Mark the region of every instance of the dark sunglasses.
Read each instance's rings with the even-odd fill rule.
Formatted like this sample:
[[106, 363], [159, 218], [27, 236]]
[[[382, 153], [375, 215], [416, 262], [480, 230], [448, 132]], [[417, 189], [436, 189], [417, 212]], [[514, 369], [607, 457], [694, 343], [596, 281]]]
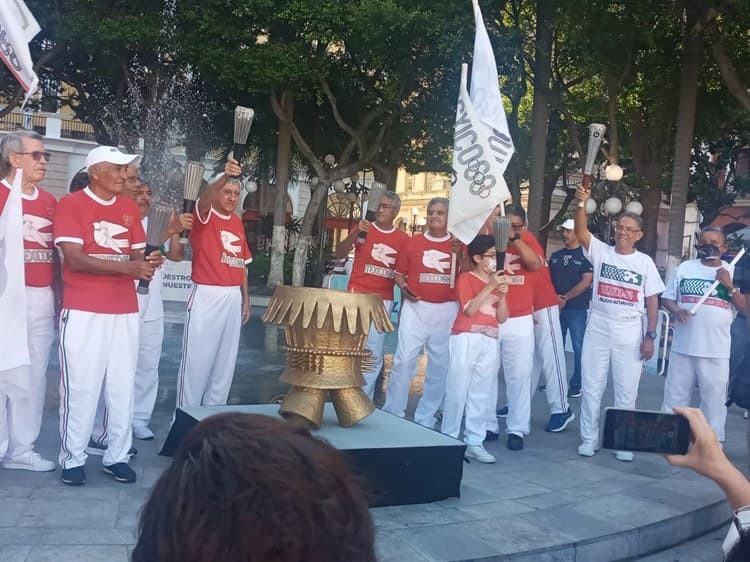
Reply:
[[40, 161], [44, 156], [45, 161], [49, 162], [52, 156], [50, 152], [42, 151], [32, 151], [30, 152], [19, 152], [16, 154], [25, 155], [31, 155], [34, 161]]

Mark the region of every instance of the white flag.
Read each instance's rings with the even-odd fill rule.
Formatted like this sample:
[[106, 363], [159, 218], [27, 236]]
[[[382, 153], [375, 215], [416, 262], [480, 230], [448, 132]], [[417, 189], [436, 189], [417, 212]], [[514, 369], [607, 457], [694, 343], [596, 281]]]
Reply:
[[24, 105], [30, 96], [36, 91], [39, 81], [34, 69], [28, 44], [41, 30], [38, 22], [22, 0], [1, 0], [0, 5], [0, 57], [19, 83], [25, 92]]
[[477, 0], [473, 0], [476, 28], [472, 70], [471, 95], [468, 94], [466, 83], [466, 69], [462, 68], [462, 74], [454, 135], [454, 151], [448, 229], [466, 245], [475, 237], [494, 208], [508, 200], [510, 196], [503, 174], [514, 151], [502, 100], [494, 55]]
[[[2, 372], [30, 365], [27, 335], [27, 323], [25, 289], [22, 206], [22, 170], [18, 169], [5, 205], [0, 214], [0, 381], [7, 373]], [[7, 189], [1, 185], [0, 189]]]

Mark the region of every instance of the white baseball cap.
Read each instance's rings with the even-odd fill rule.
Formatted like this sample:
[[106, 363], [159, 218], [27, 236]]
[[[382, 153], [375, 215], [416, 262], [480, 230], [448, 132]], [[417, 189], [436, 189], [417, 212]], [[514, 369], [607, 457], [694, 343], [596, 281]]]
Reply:
[[575, 223], [573, 219], [566, 219], [562, 224], [558, 226], [558, 230], [564, 229], [567, 230], [574, 230], [575, 226]]
[[89, 171], [92, 166], [100, 163], [105, 162], [117, 165], [123, 165], [135, 163], [140, 158], [138, 155], [126, 154], [120, 151], [117, 147], [109, 146], [98, 146], [90, 151], [86, 158], [86, 170]]

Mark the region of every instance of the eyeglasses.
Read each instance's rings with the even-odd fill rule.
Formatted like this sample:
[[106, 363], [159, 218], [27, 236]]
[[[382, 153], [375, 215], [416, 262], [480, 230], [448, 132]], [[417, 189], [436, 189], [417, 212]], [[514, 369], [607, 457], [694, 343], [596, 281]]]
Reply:
[[483, 258], [496, 258], [496, 253], [485, 253], [480, 255]]
[[620, 226], [616, 226], [614, 231], [621, 233], [626, 233], [630, 234], [634, 233], [639, 232], [642, 230], [638, 228]]
[[44, 156], [45, 161], [49, 162], [52, 156], [50, 152], [42, 151], [32, 151], [30, 152], [19, 152], [16, 154], [25, 155], [30, 155], [34, 161], [40, 161]]

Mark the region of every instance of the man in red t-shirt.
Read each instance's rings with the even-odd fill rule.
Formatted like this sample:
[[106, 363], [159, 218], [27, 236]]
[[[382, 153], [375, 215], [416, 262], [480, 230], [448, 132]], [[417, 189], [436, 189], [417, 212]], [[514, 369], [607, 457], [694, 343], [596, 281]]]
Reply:
[[403, 303], [399, 320], [398, 343], [389, 377], [385, 404], [383, 409], [401, 417], [405, 415], [410, 383], [414, 375], [419, 356], [426, 344], [428, 358], [422, 395], [415, 411], [414, 421], [433, 429], [436, 414], [443, 400], [449, 360], [448, 345], [452, 326], [458, 311], [455, 289], [451, 285], [451, 257], [453, 253], [452, 238], [447, 231], [447, 223], [449, 200], [445, 198], [433, 198], [427, 205], [427, 222], [428, 232], [414, 236], [399, 255], [396, 266], [395, 283], [400, 287]]
[[[397, 260], [411, 238], [393, 224], [400, 208], [400, 197], [394, 192], [387, 190], [376, 213], [376, 221], [372, 223], [363, 219], [338, 246], [336, 250], [336, 258], [345, 258], [354, 246], [355, 254], [348, 288], [349, 292], [372, 293], [381, 295], [389, 315], [393, 306], [393, 291]], [[371, 399], [374, 395], [375, 385], [383, 365], [383, 351], [386, 333], [379, 333], [371, 326], [366, 345], [372, 353], [373, 367], [362, 371], [366, 381], [364, 390]], [[367, 233], [364, 243], [359, 241], [358, 235], [359, 231]]]
[[252, 261], [242, 222], [234, 213], [240, 197], [240, 184], [230, 178], [240, 177], [241, 169], [236, 160], [230, 158], [225, 166], [225, 172], [202, 193], [196, 204], [190, 239], [193, 250], [192, 270], [193, 290], [187, 303], [187, 315], [184, 329], [182, 357], [177, 381], [177, 407], [226, 404], [233, 378], [238, 350], [241, 327], [250, 319], [250, 305], [247, 283], [247, 264]]
[[162, 262], [160, 254], [143, 259], [145, 237], [136, 203], [121, 195], [126, 181], [128, 165], [135, 161], [138, 156], [124, 154], [115, 147], [99, 146], [89, 152], [86, 162], [90, 186], [67, 196], [59, 202], [54, 229], [55, 243], [63, 253], [63, 308], [60, 321], [60, 355], [61, 359], [60, 414], [61, 448], [59, 457], [63, 484], [80, 485], [85, 483], [86, 446], [92, 431], [97, 403], [102, 386], [107, 409], [108, 446], [103, 458], [103, 470], [120, 482], [133, 483], [137, 476], [128, 464], [132, 435], [134, 379], [137, 361], [139, 332], [138, 305], [133, 279], [151, 280], [156, 266]]
[[[0, 456], [3, 468], [36, 471], [53, 471], [56, 467], [54, 462], [46, 459], [33, 450], [41, 427], [46, 387], [46, 372], [54, 336], [54, 298], [52, 287], [54, 273], [52, 232], [57, 202], [53, 196], [38, 186], [44, 178], [50, 155], [46, 152], [42, 137], [34, 132], [9, 133], [2, 141], [2, 153], [3, 165], [8, 171], [7, 177], [0, 182], [0, 215], [4, 212], [10, 194], [11, 186], [18, 173], [22, 172], [21, 203], [23, 230], [24, 268], [21, 274], [25, 282], [26, 327], [30, 364], [15, 370], [11, 377], [18, 383], [12, 388], [0, 383]], [[0, 352], [5, 356], [12, 350], [4, 349], [10, 342], [0, 341]]]
[[[523, 449], [524, 444], [523, 439], [530, 431], [531, 380], [534, 354], [533, 291], [532, 276], [542, 265], [542, 260], [530, 245], [530, 238], [534, 237], [524, 230], [525, 220], [525, 213], [523, 209], [509, 204], [506, 208], [506, 214], [511, 224], [511, 235], [505, 258], [504, 269], [508, 285], [508, 300], [509, 318], [500, 328], [499, 340], [501, 360], [506, 387], [507, 407], [506, 428], [508, 449], [515, 450]], [[493, 415], [488, 421], [488, 439], [496, 439], [499, 432], [497, 417]]]
[[560, 301], [551, 279], [550, 271], [545, 258], [543, 249], [533, 234], [527, 232], [529, 246], [534, 250], [542, 261], [542, 267], [532, 275], [533, 290], [535, 354], [531, 385], [532, 396], [542, 375], [551, 416], [545, 428], [549, 432], [562, 432], [575, 418], [575, 414], [570, 410], [567, 400], [567, 371], [563, 337], [559, 317]]

